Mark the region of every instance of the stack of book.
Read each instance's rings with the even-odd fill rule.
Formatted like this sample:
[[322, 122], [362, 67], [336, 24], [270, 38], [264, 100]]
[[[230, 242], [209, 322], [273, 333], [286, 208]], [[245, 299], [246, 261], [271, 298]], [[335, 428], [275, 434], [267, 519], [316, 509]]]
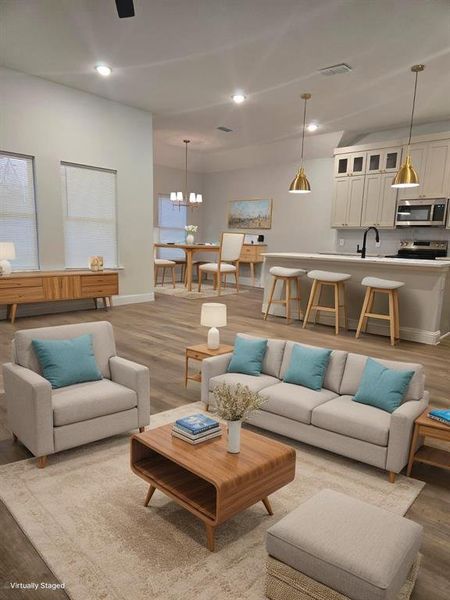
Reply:
[[189, 443], [194, 445], [214, 438], [220, 436], [222, 432], [220, 427], [219, 422], [203, 414], [197, 414], [179, 419], [174, 423], [172, 430], [172, 435]]
[[442, 423], [450, 426], [450, 409], [441, 410], [437, 409], [433, 409], [435, 410], [431, 410], [428, 414], [429, 418], [433, 419]]

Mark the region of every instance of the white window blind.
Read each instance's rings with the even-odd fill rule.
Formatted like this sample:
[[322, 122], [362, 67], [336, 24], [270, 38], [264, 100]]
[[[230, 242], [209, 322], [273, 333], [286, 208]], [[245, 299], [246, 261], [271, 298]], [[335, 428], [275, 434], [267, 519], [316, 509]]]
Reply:
[[70, 268], [84, 268], [88, 267], [90, 257], [98, 255], [103, 256], [105, 267], [113, 268], [118, 266], [116, 208], [116, 172], [65, 163], [61, 163], [62, 190], [65, 219], [65, 267]]
[[[179, 242], [184, 243], [186, 233], [184, 228], [187, 224], [187, 206], [175, 206], [168, 195], [159, 195], [158, 200], [158, 215], [159, 241], [164, 243], [169, 242]], [[183, 250], [177, 249], [160, 249], [159, 255], [162, 258], [172, 259], [185, 257]]]
[[0, 152], [0, 241], [15, 243], [16, 259], [12, 261], [13, 269], [39, 269], [36, 218], [36, 211], [33, 170], [33, 158], [9, 154]]

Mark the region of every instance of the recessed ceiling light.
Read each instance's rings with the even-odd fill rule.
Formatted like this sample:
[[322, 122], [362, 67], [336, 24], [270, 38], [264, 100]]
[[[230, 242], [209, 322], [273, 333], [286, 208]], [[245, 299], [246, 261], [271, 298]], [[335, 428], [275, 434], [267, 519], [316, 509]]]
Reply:
[[320, 126], [316, 123], [314, 122], [310, 122], [312, 123], [308, 124], [307, 129], [310, 132], [315, 132], [319, 127]]
[[232, 96], [232, 100], [237, 104], [241, 104], [242, 103], [246, 100], [246, 96], [242, 93], [237, 93]]
[[104, 77], [108, 77], [112, 72], [112, 68], [109, 66], [105, 64], [97, 64], [95, 68], [96, 70], [100, 75]]

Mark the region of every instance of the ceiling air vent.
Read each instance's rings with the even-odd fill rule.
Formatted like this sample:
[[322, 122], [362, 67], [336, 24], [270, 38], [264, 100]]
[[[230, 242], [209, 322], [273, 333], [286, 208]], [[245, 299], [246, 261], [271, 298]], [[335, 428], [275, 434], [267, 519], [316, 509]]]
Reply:
[[340, 63], [340, 64], [335, 65], [318, 70], [320, 71], [318, 72], [325, 76], [329, 76], [341, 74], [350, 72], [352, 70], [351, 67], [344, 63]]
[[227, 133], [232, 132], [233, 130], [225, 126], [219, 126], [218, 125], [217, 130]]

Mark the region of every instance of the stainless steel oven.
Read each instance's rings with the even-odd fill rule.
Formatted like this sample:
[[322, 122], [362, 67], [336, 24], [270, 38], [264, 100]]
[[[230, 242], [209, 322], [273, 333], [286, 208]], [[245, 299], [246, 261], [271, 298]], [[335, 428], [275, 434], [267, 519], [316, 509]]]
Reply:
[[444, 227], [446, 222], [448, 199], [442, 198], [433, 199], [399, 200], [397, 204], [396, 219], [396, 227], [402, 227], [427, 226]]

